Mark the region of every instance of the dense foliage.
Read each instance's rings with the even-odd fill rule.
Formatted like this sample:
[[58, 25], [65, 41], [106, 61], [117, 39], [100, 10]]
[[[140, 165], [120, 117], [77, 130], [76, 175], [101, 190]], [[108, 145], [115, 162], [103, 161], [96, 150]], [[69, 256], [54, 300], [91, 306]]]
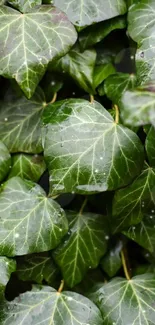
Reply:
[[0, 0], [0, 186], [0, 325], [155, 325], [155, 73], [155, 0], [42, 0]]

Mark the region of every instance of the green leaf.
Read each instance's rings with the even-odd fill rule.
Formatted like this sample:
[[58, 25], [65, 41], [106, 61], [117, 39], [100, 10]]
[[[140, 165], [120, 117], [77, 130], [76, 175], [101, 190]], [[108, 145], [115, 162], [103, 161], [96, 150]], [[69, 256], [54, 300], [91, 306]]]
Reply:
[[154, 237], [155, 231], [155, 209], [151, 210], [150, 209], [150, 214], [145, 215], [142, 221], [137, 225], [129, 227], [130, 228], [122, 232], [126, 235], [126, 236], [136, 242], [141, 246], [145, 248], [150, 251], [150, 252], [155, 253], [155, 235]]
[[91, 268], [95, 268], [98, 266], [100, 259], [105, 253], [107, 248], [107, 244], [109, 237], [109, 232], [107, 224], [107, 220], [101, 215], [90, 213], [79, 213], [68, 211], [67, 216], [69, 223], [69, 231], [63, 242], [57, 247], [53, 254], [54, 258], [56, 262], [60, 267], [65, 281], [70, 288], [81, 282], [87, 271]]
[[22, 294], [13, 301], [4, 303], [0, 318], [1, 324], [5, 324], [18, 325], [16, 324], [29, 325], [27, 324], [36, 325], [42, 323], [45, 325], [83, 325], [87, 324], [92, 325], [103, 325], [103, 322], [100, 311], [98, 309], [91, 301], [83, 296], [73, 292], [66, 291], [59, 293], [53, 288], [46, 286], [42, 287], [37, 285], [33, 287], [32, 291]]
[[32, 181], [37, 182], [46, 169], [46, 165], [44, 161], [43, 156], [39, 155], [32, 155], [20, 154], [16, 154], [12, 156], [12, 168], [8, 176], [8, 178], [10, 178], [16, 176], [27, 179]]
[[155, 207], [155, 170], [149, 167], [144, 166], [146, 167], [142, 172], [132, 184], [127, 187], [116, 192], [114, 197], [113, 206], [113, 214], [112, 225], [114, 232], [118, 232], [119, 230], [129, 226], [135, 224], [139, 223], [142, 219], [143, 215], [146, 213], [150, 213]]
[[112, 65], [114, 64], [109, 63], [105, 65], [101, 65], [95, 66], [94, 73], [94, 88], [98, 87], [109, 75], [114, 74], [116, 70], [114, 66]]
[[16, 271], [16, 264], [15, 260], [0, 256], [0, 299], [4, 298], [4, 296], [5, 288], [10, 278], [11, 274], [11, 273]]
[[11, 8], [5, 6], [1, 6], [0, 15], [0, 25], [4, 27], [0, 30], [0, 41], [1, 45], [0, 60], [0, 74], [8, 78], [15, 78], [15, 79], [27, 97], [30, 98], [33, 94], [39, 81], [43, 76], [50, 61], [64, 55], [76, 41], [77, 36], [74, 28], [63, 13], [50, 5], [42, 5], [30, 10], [28, 14], [23, 14]]
[[0, 198], [0, 254], [8, 256], [22, 255], [32, 253], [46, 251], [56, 247], [68, 230], [68, 224], [64, 212], [56, 202], [50, 198], [47, 198], [43, 189], [38, 185], [29, 181], [23, 180], [19, 177], [14, 177], [6, 182], [1, 189]]
[[11, 0], [7, 1], [11, 6], [15, 8], [24, 13], [28, 12], [30, 9], [36, 6], [38, 6], [42, 4], [42, 1], [40, 0]]
[[137, 49], [138, 48], [136, 56], [137, 68], [137, 73], [141, 75], [141, 79], [142, 83], [144, 83], [149, 80], [155, 80], [155, 53], [154, 49], [155, 43], [154, 37], [155, 29], [154, 21], [155, 17], [155, 2], [152, 0], [150, 1], [142, 0], [130, 7], [129, 11], [128, 20], [129, 24], [128, 28], [130, 36], [134, 41], [138, 43]]
[[110, 325], [116, 324], [121, 325], [133, 324], [136, 325], [143, 325], [154, 324], [155, 316], [155, 307], [154, 303], [155, 291], [155, 276], [152, 274], [145, 274], [143, 275], [134, 277], [129, 281], [122, 278], [114, 278], [113, 280], [106, 284], [101, 285], [96, 291], [94, 287], [94, 293], [90, 296], [97, 305], [101, 311], [103, 318], [103, 324]]
[[39, 284], [42, 284], [43, 279], [44, 280], [50, 285], [52, 285], [59, 271], [58, 270], [52, 259], [48, 254], [49, 253], [42, 253], [38, 254], [35, 254], [27, 256], [19, 257], [17, 260], [17, 272], [18, 278], [24, 281], [34, 281]]
[[110, 20], [96, 24], [93, 25], [82, 31], [79, 35], [79, 41], [81, 50], [85, 51], [84, 50], [97, 43], [104, 39], [104, 38], [114, 30], [119, 29], [124, 29], [126, 26], [126, 18], [121, 16], [119, 17], [113, 18]]
[[42, 141], [41, 134], [40, 119], [44, 105], [46, 105], [44, 97], [41, 92], [37, 92], [31, 100], [27, 100], [24, 96], [18, 99], [13, 99], [5, 100], [0, 103], [0, 138], [8, 148], [10, 152], [15, 153], [19, 152], [32, 153], [38, 153], [42, 152]]
[[108, 98], [111, 99], [114, 104], [120, 104], [120, 100], [122, 96], [125, 91], [130, 89], [134, 89], [134, 88], [136, 84], [136, 75], [135, 77], [132, 73], [131, 75], [123, 73], [117, 73], [113, 75], [108, 77], [105, 81], [104, 85], [101, 87], [104, 87], [105, 92]]
[[62, 72], [66, 72], [69, 76], [73, 78], [77, 84], [87, 92], [93, 94], [94, 92], [93, 80], [93, 76], [96, 58], [96, 52], [94, 49], [90, 49], [83, 52], [80, 52], [80, 48], [76, 45], [69, 53], [57, 61], [52, 64], [49, 65], [49, 69], [52, 70]]
[[9, 171], [9, 169], [11, 166], [11, 157], [7, 148], [0, 140], [0, 182], [5, 178]]
[[59, 8], [66, 13], [69, 19], [76, 27], [80, 28], [80, 29], [98, 22], [106, 20], [112, 18], [116, 16], [125, 14], [127, 10], [127, 8], [126, 4], [124, 0], [115, 0], [111, 1], [103, 0], [98, 0], [97, 2], [93, 0], [78, 0], [80, 1], [72, 0], [54, 0], [54, 5]]
[[121, 240], [120, 240], [116, 242], [110, 249], [102, 259], [101, 262], [101, 266], [103, 270], [107, 273], [109, 277], [113, 277], [118, 272], [122, 265], [122, 262], [120, 254], [123, 247], [123, 244]]
[[102, 192], [109, 190], [113, 190], [126, 185], [139, 174], [143, 165], [143, 149], [139, 139], [136, 134], [121, 125], [117, 125], [114, 121], [112, 117], [102, 105], [97, 102], [92, 104], [85, 100], [79, 99], [68, 99], [70, 100], [60, 101], [46, 107], [44, 111], [43, 118], [45, 133], [44, 154], [46, 163], [50, 173], [50, 182], [52, 194], [74, 192], [83, 194], [88, 193]]
[[148, 84], [133, 91], [126, 91], [123, 95], [121, 101], [121, 114], [123, 121], [124, 119], [125, 124], [135, 126], [139, 126], [147, 124], [151, 124], [155, 125], [155, 85], [153, 82], [152, 84]]
[[155, 145], [154, 141], [155, 137], [155, 130], [153, 126], [149, 129], [148, 135], [147, 133], [146, 141], [145, 145], [147, 154], [149, 161], [150, 165], [153, 167], [155, 167]]

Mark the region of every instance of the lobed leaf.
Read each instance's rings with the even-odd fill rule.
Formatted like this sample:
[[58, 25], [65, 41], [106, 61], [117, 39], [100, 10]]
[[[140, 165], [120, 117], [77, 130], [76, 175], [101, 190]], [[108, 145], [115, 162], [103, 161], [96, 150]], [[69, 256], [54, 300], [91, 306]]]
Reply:
[[11, 166], [11, 157], [7, 148], [0, 140], [0, 182], [5, 178], [8, 173]]

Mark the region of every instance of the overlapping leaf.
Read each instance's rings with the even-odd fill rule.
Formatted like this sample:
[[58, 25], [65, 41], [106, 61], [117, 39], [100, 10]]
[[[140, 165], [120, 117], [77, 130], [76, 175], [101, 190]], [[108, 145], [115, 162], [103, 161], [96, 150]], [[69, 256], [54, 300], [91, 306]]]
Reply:
[[97, 22], [103, 21], [114, 17], [119, 15], [123, 15], [127, 10], [126, 2], [123, 0], [115, 0], [111, 1], [103, 0], [98, 0], [97, 2], [93, 0], [78, 0], [80, 1], [72, 0], [54, 0], [54, 5], [59, 8], [66, 13], [69, 19], [76, 27], [81, 28], [91, 25]]
[[85, 193], [102, 192], [108, 190], [112, 190], [128, 184], [138, 174], [139, 174], [143, 164], [143, 149], [139, 140], [135, 133], [121, 125], [117, 125], [110, 114], [105, 110], [103, 106], [96, 102], [91, 105], [88, 101], [79, 99], [75, 100], [71, 100], [60, 101], [46, 107], [43, 116], [43, 121], [45, 128], [45, 133], [44, 154], [50, 174], [51, 189], [52, 193], [71, 192]]
[[0, 299], [4, 298], [4, 294], [5, 288], [10, 278], [12, 272], [15, 272], [16, 268], [16, 264], [15, 260], [7, 258], [8, 257], [2, 257], [1, 255], [0, 260]]
[[123, 247], [123, 242], [120, 240], [118, 240], [115, 245], [113, 245], [102, 259], [101, 262], [102, 269], [111, 277], [112, 277], [118, 272], [122, 265], [122, 262], [120, 254]]
[[29, 324], [34, 325], [39, 325], [41, 322], [45, 325], [67, 325], [87, 325], [85, 324], [94, 325], [103, 325], [103, 322], [100, 311], [98, 309], [90, 300], [74, 292], [70, 292], [66, 291], [60, 294], [54, 288], [48, 287], [33, 286], [33, 290], [29, 292], [22, 294], [13, 301], [4, 303], [2, 310], [1, 308], [0, 323], [1, 325], [5, 323], [6, 324], [16, 325], [18, 324], [25, 325]]
[[64, 238], [64, 242], [62, 242], [54, 252], [54, 257], [57, 263], [60, 267], [64, 278], [66, 283], [71, 287], [75, 285], [80, 282], [88, 270], [88, 269], [97, 267], [100, 259], [104, 254], [106, 250], [109, 237], [107, 221], [102, 215], [100, 215], [89, 213], [78, 214], [74, 212], [67, 212], [67, 216], [69, 223], [69, 231], [68, 235]]
[[115, 233], [121, 229], [140, 222], [142, 218], [145, 213], [151, 213], [151, 210], [154, 210], [155, 206], [155, 169], [148, 167], [146, 167], [135, 181], [130, 185], [124, 189], [117, 191], [114, 197], [113, 206], [113, 213], [112, 226]]
[[18, 99], [11, 100], [7, 100], [0, 103], [0, 138], [8, 148], [10, 152], [40, 153], [43, 149], [42, 148], [41, 129], [40, 124], [40, 119], [45, 102], [44, 96], [41, 92], [37, 92], [31, 100], [27, 100], [24, 96]]
[[113, 75], [116, 71], [116, 70], [113, 64], [109, 63], [108, 64], [102, 65], [96, 65], [94, 71], [94, 88], [98, 87], [103, 81], [111, 75]]
[[145, 146], [146, 146], [146, 150], [149, 161], [149, 162], [151, 165], [151, 166], [155, 167], [155, 130], [153, 126], [152, 126], [149, 131], [147, 135]]
[[7, 148], [0, 140], [0, 181], [2, 181], [8, 173], [9, 171], [10, 166], [11, 168], [11, 157]]
[[29, 181], [25, 181], [18, 177], [14, 177], [7, 181], [2, 187], [0, 195], [0, 254], [8, 256], [22, 255], [37, 252], [47, 251], [57, 246], [64, 235], [66, 234], [68, 227], [64, 212], [56, 202], [50, 198], [47, 198], [43, 189], [38, 185]]
[[34, 281], [39, 284], [41, 284], [44, 279], [49, 285], [52, 285], [56, 277], [59, 272], [51, 257], [46, 253], [34, 254], [27, 256], [19, 257], [17, 260], [17, 271], [16, 271], [19, 278], [24, 281]]
[[42, 4], [42, 1], [40, 0], [10, 0], [8, 1], [7, 1], [10, 5], [22, 12], [25, 13], [23, 12], [27, 12], [32, 8], [36, 6], [38, 6]]
[[42, 5], [30, 10], [28, 14], [23, 14], [11, 8], [5, 6], [1, 6], [0, 13], [0, 26], [2, 26], [0, 33], [0, 41], [1, 45], [0, 58], [0, 74], [8, 78], [15, 78], [15, 79], [27, 97], [30, 98], [33, 94], [37, 85], [44, 74], [48, 63], [52, 60], [65, 54], [75, 42], [77, 37], [74, 28], [63, 13], [50, 5]]
[[101, 311], [103, 318], [103, 324], [109, 325], [113, 325], [115, 324], [120, 325], [125, 325], [129, 324], [136, 325], [143, 325], [154, 324], [155, 316], [155, 306], [154, 302], [155, 294], [155, 278], [154, 274], [145, 274], [141, 276], [135, 276], [129, 281], [122, 278], [114, 278], [110, 283], [104, 284], [97, 288], [94, 292], [90, 297], [97, 305]]
[[8, 178], [15, 177], [13, 176], [18, 176], [24, 179], [24, 178], [32, 181], [37, 182], [46, 169], [46, 165], [44, 161], [43, 156], [39, 155], [14, 154], [12, 158], [12, 168], [8, 176]]

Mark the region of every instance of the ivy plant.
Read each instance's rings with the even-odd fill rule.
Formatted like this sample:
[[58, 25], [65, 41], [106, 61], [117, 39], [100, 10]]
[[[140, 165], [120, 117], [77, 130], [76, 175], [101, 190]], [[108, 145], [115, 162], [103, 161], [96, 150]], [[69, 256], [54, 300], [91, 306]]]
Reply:
[[155, 49], [155, 2], [151, 0], [97, 0], [0, 0], [0, 325], [155, 325]]

